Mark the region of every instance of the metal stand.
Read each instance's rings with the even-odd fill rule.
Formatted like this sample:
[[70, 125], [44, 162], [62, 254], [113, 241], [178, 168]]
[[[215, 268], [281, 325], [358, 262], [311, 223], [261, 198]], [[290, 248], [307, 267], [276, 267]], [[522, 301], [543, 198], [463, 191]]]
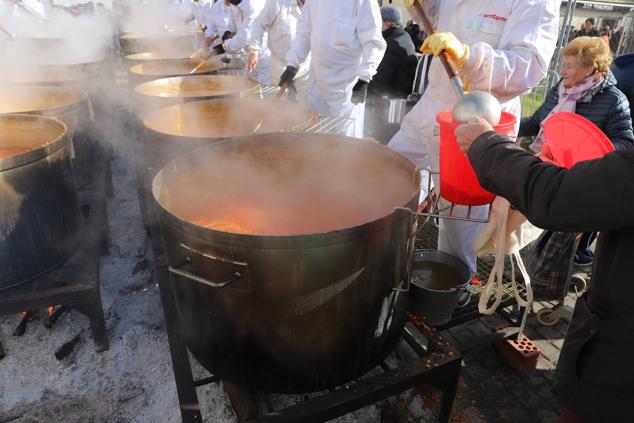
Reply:
[[98, 353], [109, 349], [102, 306], [100, 288], [100, 256], [107, 254], [109, 238], [106, 210], [107, 174], [106, 168], [110, 165], [108, 156], [103, 154], [98, 162], [97, 175], [92, 183], [85, 187], [79, 194], [80, 204], [84, 221], [81, 237], [83, 241], [79, 251], [63, 265], [53, 271], [17, 286], [0, 292], [0, 313], [9, 314], [56, 305], [63, 305], [76, 310], [87, 316], [90, 321], [93, 337]]

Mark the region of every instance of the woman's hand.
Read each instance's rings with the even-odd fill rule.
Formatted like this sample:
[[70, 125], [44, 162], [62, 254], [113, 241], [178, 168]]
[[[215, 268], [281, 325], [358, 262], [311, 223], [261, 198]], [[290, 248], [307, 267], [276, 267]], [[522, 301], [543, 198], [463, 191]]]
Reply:
[[467, 121], [469, 122], [456, 128], [455, 133], [458, 144], [464, 153], [467, 154], [474, 140], [484, 133], [495, 130], [486, 120], [479, 117], [475, 117]]

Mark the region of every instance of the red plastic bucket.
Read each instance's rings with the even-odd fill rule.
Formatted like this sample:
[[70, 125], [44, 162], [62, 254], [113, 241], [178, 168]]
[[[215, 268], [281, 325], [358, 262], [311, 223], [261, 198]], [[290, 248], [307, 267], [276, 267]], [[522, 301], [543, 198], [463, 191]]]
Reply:
[[[440, 172], [440, 195], [446, 200], [456, 204], [471, 206], [490, 204], [494, 200], [495, 195], [483, 189], [480, 185], [476, 175], [468, 159], [458, 145], [455, 135], [455, 129], [461, 124], [453, 121], [452, 110], [440, 112], [435, 118], [440, 127], [440, 154], [439, 158]], [[493, 128], [497, 131], [514, 138], [516, 118], [510, 113], [502, 112], [500, 123]]]

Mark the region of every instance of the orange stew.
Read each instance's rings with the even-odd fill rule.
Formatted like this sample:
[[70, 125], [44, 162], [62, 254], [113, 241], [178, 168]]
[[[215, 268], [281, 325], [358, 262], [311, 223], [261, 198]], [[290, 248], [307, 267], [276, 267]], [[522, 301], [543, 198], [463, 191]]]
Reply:
[[11, 156], [12, 156], [24, 153], [30, 150], [31, 149], [25, 148], [0, 148], [0, 159], [7, 158]]

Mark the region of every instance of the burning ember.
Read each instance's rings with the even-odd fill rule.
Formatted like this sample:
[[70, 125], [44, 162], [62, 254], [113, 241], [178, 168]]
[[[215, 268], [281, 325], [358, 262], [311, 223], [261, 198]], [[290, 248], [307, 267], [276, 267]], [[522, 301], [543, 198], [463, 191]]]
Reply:
[[217, 206], [213, 204], [206, 204], [205, 206], [193, 210], [186, 219], [194, 224], [219, 231], [234, 233], [279, 235], [308, 233], [319, 231], [317, 223], [312, 221], [304, 214], [287, 213], [277, 212], [254, 206]]

